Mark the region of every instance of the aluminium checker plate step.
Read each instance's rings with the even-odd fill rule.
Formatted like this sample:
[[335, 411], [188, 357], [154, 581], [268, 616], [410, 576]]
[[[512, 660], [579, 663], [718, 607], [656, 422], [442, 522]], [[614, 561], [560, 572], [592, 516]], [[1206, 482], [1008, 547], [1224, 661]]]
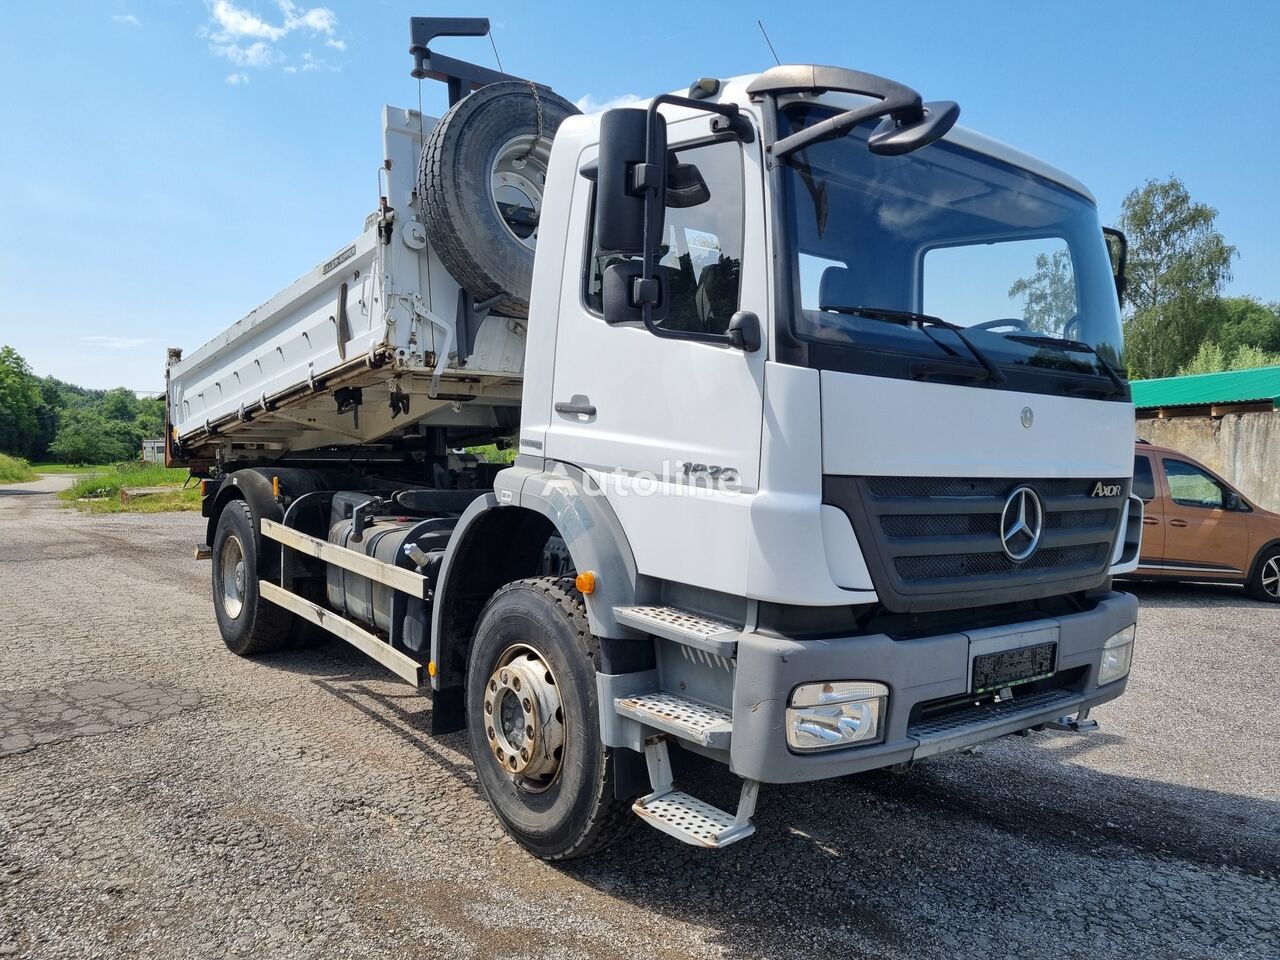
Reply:
[[723, 621], [667, 606], [620, 606], [612, 609], [618, 622], [643, 632], [725, 657], [734, 657], [736, 650], [736, 644], [742, 632], [742, 628]]
[[681, 739], [707, 747], [721, 749], [729, 749], [732, 732], [732, 714], [726, 710], [667, 693], [658, 692], [618, 698], [614, 701], [617, 712], [656, 730], [671, 734]]
[[753, 834], [756, 827], [749, 822], [742, 822], [732, 814], [683, 792], [673, 789], [663, 793], [655, 793], [641, 798], [632, 805], [634, 812], [653, 826], [691, 845], [712, 848], [722, 847]]

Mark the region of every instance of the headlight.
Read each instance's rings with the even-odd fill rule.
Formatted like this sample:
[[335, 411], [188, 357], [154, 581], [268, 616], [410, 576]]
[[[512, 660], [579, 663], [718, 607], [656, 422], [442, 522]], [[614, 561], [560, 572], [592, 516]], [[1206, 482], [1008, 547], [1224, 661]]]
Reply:
[[1104, 685], [1124, 677], [1130, 672], [1133, 648], [1137, 625], [1131, 625], [1111, 636], [1105, 643], [1098, 673], [1098, 685]]
[[878, 741], [882, 736], [882, 723], [888, 696], [888, 687], [879, 683], [856, 681], [839, 681], [799, 685], [793, 692], [787, 712], [787, 740], [792, 749], [803, 752], [824, 750]]

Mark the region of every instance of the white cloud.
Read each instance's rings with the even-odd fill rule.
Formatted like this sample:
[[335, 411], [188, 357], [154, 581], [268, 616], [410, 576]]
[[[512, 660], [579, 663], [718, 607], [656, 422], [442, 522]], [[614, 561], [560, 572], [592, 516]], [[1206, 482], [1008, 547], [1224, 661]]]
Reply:
[[80, 341], [111, 350], [129, 350], [138, 348], [156, 342], [150, 338], [136, 338], [101, 335], [80, 336]]
[[134, 26], [142, 26], [138, 17], [132, 14], [121, 14], [111, 16], [114, 22]]
[[[282, 20], [276, 22], [230, 0], [214, 0], [210, 7], [210, 22], [199, 32], [210, 41], [210, 49], [215, 55], [224, 57], [237, 67], [265, 68], [287, 58], [277, 47], [289, 34], [306, 33], [324, 37], [328, 47], [345, 52], [347, 41], [335, 35], [339, 21], [334, 11], [326, 7], [301, 7], [290, 0], [276, 0]], [[319, 69], [321, 62], [313, 60], [309, 54], [304, 56], [303, 71]], [[285, 72], [296, 73], [298, 68], [285, 67]]]
[[290, 29], [286, 26], [273, 26], [249, 11], [235, 5], [227, 0], [215, 0], [211, 12], [212, 17], [222, 35], [229, 38], [260, 38], [277, 41], [287, 34]]
[[233, 85], [249, 84], [250, 80], [249, 76], [246, 73], [241, 72], [229, 74], [226, 78], [226, 83]]
[[574, 104], [585, 114], [599, 113], [609, 109], [630, 106], [644, 102], [648, 99], [632, 94], [624, 94], [601, 100], [588, 93], [580, 98]]
[[234, 44], [215, 44], [212, 49], [220, 55], [224, 56], [237, 66], [264, 67], [271, 65], [275, 59], [274, 49], [261, 40], [245, 47]]

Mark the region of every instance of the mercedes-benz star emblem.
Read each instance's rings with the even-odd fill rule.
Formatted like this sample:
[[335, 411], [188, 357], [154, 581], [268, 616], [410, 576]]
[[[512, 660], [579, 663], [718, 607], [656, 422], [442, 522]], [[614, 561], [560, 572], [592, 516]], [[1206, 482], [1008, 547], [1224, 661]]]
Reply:
[[1042, 534], [1044, 516], [1041, 502], [1035, 491], [1030, 486], [1019, 486], [1010, 493], [1001, 515], [1000, 529], [1001, 545], [1007, 556], [1014, 562], [1022, 562], [1029, 558], [1037, 548]]

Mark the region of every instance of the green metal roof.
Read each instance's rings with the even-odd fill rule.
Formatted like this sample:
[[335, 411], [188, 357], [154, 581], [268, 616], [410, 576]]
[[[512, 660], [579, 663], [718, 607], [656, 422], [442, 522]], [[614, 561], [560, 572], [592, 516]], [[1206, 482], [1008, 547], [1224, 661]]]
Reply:
[[1280, 366], [1269, 366], [1246, 370], [1133, 381], [1131, 385], [1134, 405], [1139, 408], [1149, 408], [1244, 403], [1270, 401], [1275, 405], [1280, 395]]

